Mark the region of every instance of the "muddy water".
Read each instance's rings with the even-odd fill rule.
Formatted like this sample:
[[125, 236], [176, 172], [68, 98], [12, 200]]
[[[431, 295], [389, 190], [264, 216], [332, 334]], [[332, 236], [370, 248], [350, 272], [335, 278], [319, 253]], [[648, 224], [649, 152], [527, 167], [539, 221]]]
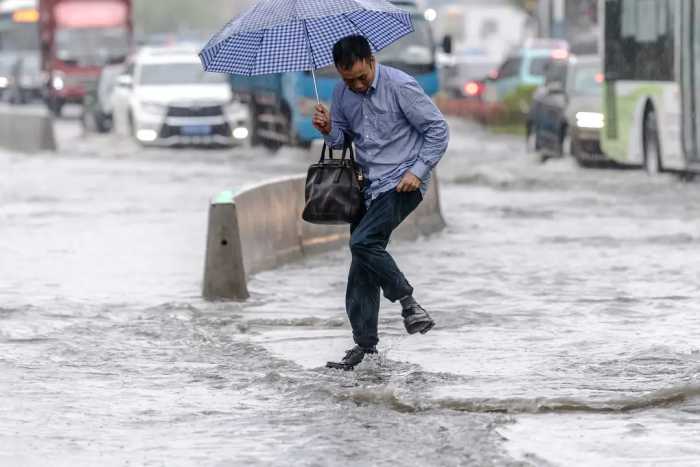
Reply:
[[234, 189], [272, 176], [304, 171], [303, 153], [286, 150], [274, 156], [260, 151], [147, 150], [109, 136], [82, 138], [71, 121], [60, 124], [61, 155], [29, 157], [0, 153], [0, 441], [0, 465], [694, 465], [700, 461], [700, 358], [699, 229], [700, 187], [666, 176], [650, 179], [638, 171], [582, 170], [568, 160], [541, 165], [525, 154], [519, 140], [491, 136], [453, 121], [453, 143], [441, 167], [446, 232], [412, 243], [395, 243], [390, 248], [416, 290], [416, 298], [432, 312], [439, 325], [426, 336], [406, 336], [395, 304], [382, 303], [380, 354], [349, 374], [322, 368], [352, 345], [342, 305], [349, 257], [341, 250], [255, 276], [250, 285], [253, 297], [246, 303], [205, 303], [199, 298], [208, 198], [221, 189]]

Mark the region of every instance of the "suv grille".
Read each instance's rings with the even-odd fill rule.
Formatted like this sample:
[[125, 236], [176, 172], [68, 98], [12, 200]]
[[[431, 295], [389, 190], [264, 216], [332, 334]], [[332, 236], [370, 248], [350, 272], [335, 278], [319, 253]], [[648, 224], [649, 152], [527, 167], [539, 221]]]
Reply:
[[209, 105], [210, 106], [170, 106], [167, 115], [170, 117], [206, 117], [219, 116], [223, 115], [223, 111], [222, 106], [218, 105], [213, 106]]
[[[164, 124], [161, 128], [160, 133], [160, 138], [167, 138], [177, 136], [184, 136], [182, 134], [181, 127]], [[211, 125], [211, 132], [209, 136], [215, 135], [227, 137], [231, 136], [231, 129], [228, 123], [225, 123], [217, 125]]]

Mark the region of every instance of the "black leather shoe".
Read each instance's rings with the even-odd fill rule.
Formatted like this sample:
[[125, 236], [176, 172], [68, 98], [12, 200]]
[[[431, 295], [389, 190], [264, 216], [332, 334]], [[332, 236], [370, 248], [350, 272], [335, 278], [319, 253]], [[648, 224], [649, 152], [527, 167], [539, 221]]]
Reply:
[[376, 354], [377, 352], [376, 347], [366, 348], [360, 347], [359, 345], [347, 351], [344, 358], [339, 362], [327, 362], [326, 368], [341, 369], [347, 371], [353, 370], [355, 366], [359, 364], [364, 358], [365, 354]]
[[404, 324], [406, 329], [409, 334], [414, 334], [420, 332], [421, 334], [425, 334], [435, 326], [435, 322], [431, 318], [427, 311], [418, 304], [416, 303], [407, 306], [402, 311], [402, 316], [404, 319]]

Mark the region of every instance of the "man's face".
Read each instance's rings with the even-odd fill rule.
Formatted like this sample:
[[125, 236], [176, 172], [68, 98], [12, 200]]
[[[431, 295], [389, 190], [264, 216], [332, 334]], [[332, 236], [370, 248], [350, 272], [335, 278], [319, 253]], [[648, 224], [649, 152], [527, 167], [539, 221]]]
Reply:
[[368, 60], [362, 60], [355, 63], [352, 68], [348, 69], [338, 68], [337, 69], [343, 80], [352, 91], [359, 94], [364, 94], [369, 90], [371, 85], [374, 80], [375, 70], [375, 60], [373, 56]]

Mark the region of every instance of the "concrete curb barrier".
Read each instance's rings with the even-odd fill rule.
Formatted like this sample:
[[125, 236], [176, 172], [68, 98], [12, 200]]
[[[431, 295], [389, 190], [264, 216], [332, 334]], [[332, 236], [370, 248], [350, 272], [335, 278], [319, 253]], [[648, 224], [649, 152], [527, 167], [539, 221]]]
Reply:
[[0, 146], [10, 150], [26, 153], [34, 153], [44, 151], [56, 151], [56, 144], [53, 128], [53, 120], [47, 109], [39, 108], [24, 108], [1, 105], [0, 110]]
[[[205, 299], [234, 299], [243, 300], [248, 298], [247, 279], [253, 274], [278, 267], [307, 255], [327, 251], [349, 241], [349, 229], [347, 225], [333, 226], [314, 225], [304, 222], [301, 218], [304, 202], [304, 192], [305, 176], [295, 176], [269, 181], [237, 193], [223, 192], [210, 203], [203, 289], [202, 293]], [[394, 238], [409, 240], [440, 231], [445, 227], [440, 204], [438, 180], [435, 175], [425, 198], [419, 207], [396, 231]]]

